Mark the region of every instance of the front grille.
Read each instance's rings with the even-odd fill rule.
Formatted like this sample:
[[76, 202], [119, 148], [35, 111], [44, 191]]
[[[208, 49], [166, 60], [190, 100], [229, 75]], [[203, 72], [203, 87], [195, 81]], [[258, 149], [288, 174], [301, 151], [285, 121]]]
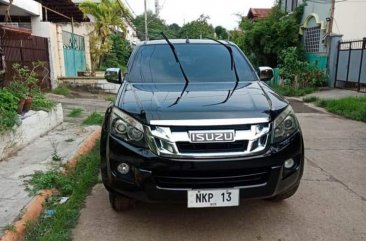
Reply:
[[212, 153], [233, 152], [243, 152], [248, 149], [247, 148], [248, 142], [247, 140], [240, 140], [242, 141], [231, 142], [209, 143], [199, 143], [181, 142], [177, 142], [177, 147], [180, 153]]
[[161, 175], [154, 175], [155, 180], [158, 186], [162, 188], [180, 188], [187, 189], [210, 188], [228, 188], [248, 186], [264, 184], [268, 181], [270, 173], [269, 168], [263, 168], [259, 169], [250, 169], [242, 170], [211, 172], [189, 172], [181, 173], [179, 172], [174, 175], [174, 172], [169, 173], [169, 175], [159, 174]]

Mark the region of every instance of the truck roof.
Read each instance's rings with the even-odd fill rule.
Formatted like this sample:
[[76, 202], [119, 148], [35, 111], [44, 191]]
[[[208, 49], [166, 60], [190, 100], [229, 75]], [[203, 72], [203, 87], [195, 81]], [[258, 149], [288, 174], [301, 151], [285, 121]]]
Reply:
[[[173, 44], [184, 44], [188, 43], [199, 44], [218, 44], [218, 43], [212, 40], [208, 39], [169, 39], [169, 41]], [[142, 41], [137, 45], [152, 45], [163, 44], [167, 44], [166, 40], [162, 39], [160, 40], [154, 40], [146, 41]], [[225, 40], [218, 40], [221, 42], [225, 44], [233, 44], [232, 42]]]

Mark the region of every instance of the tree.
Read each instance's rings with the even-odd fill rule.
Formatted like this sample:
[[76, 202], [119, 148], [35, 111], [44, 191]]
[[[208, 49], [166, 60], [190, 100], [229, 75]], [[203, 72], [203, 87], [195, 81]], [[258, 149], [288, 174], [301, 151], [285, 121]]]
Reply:
[[[149, 40], [154, 40], [161, 39], [162, 37], [161, 32], [165, 32], [163, 33], [169, 38], [175, 38], [179, 37], [179, 34], [180, 26], [174, 23], [170, 25], [166, 25], [165, 20], [161, 19], [155, 14], [151, 11], [148, 11], [147, 14], [148, 30]], [[139, 39], [144, 40], [145, 38], [145, 25], [144, 14], [137, 16], [133, 21], [134, 24], [137, 30], [137, 35]]]
[[112, 46], [110, 51], [103, 56], [101, 65], [102, 69], [105, 69], [109, 67], [113, 67], [126, 68], [127, 63], [132, 51], [132, 48], [129, 42], [125, 39], [119, 34], [114, 34], [110, 36], [110, 40], [112, 41]]
[[286, 13], [282, 12], [280, 7], [278, 5], [272, 8], [271, 12], [267, 18], [255, 21], [250, 20], [245, 18], [241, 21], [240, 26], [243, 31], [243, 35], [238, 38], [233, 40], [240, 46], [250, 59], [254, 65], [267, 65], [273, 67], [277, 66], [279, 57], [282, 50], [291, 47], [296, 47], [301, 48], [301, 44], [299, 40], [299, 35], [298, 33], [303, 12], [303, 6], [299, 6], [292, 15], [286, 15]]
[[215, 33], [213, 26], [206, 21], [210, 18], [209, 17], [202, 14], [198, 19], [190, 22], [186, 24], [181, 28], [180, 35], [181, 38], [189, 38], [196, 39], [208, 37], [214, 37], [214, 31]]
[[130, 21], [131, 15], [127, 8], [121, 3], [117, 0], [101, 0], [100, 4], [88, 0], [81, 3], [79, 8], [87, 15], [91, 15], [93, 19], [93, 31], [89, 34], [91, 50], [92, 70], [94, 73], [98, 66], [100, 67], [102, 56], [110, 50], [112, 46], [112, 42], [109, 37], [116, 31], [122, 31], [122, 33], [126, 33], [126, 21]]
[[219, 26], [215, 27], [216, 38], [217, 37], [218, 39], [222, 39], [224, 40], [228, 39], [228, 35], [229, 36], [227, 31], [224, 27], [220, 26]]
[[179, 38], [180, 36], [181, 27], [178, 24], [174, 23], [168, 26], [169, 31], [169, 35], [170, 34], [172, 38]]

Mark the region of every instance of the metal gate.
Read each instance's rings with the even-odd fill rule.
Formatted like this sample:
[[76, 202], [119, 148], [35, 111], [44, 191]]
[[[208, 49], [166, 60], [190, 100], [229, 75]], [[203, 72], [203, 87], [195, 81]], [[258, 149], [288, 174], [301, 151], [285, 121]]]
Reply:
[[366, 92], [366, 42], [366, 37], [362, 40], [354, 41], [342, 41], [338, 43], [338, 48], [336, 68], [336, 80], [333, 87], [340, 88], [345, 88], [359, 91], [360, 92]]
[[84, 37], [69, 32], [63, 31], [62, 35], [63, 39], [64, 62], [65, 66], [65, 75], [66, 77], [70, 77], [77, 76], [79, 71], [80, 72], [85, 71], [86, 69], [85, 50], [85, 46]]
[[6, 66], [5, 79], [4, 83], [0, 83], [0, 85], [5, 86], [12, 81], [15, 73], [12, 67], [13, 64], [16, 63], [30, 67], [34, 61], [40, 61], [45, 62], [45, 67], [36, 71], [36, 76], [40, 81], [39, 85], [43, 89], [51, 89], [50, 74], [48, 44], [48, 39], [36, 36], [30, 36], [26, 39], [14, 39], [10, 37], [5, 37], [0, 40], [1, 45], [4, 49], [4, 55]]

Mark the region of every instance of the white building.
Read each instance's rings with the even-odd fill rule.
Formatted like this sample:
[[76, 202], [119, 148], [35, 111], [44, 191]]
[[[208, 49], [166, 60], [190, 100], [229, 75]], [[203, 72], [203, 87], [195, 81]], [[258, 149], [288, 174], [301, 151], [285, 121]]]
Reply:
[[[75, 76], [79, 73], [89, 70], [91, 66], [88, 30], [90, 23], [81, 24], [86, 20], [78, 7], [68, 0], [43, 0], [42, 4], [34, 0], [14, 0], [10, 10], [10, 16], [12, 21], [11, 25], [16, 26], [26, 27], [30, 29], [33, 35], [48, 38], [50, 71], [51, 85], [54, 89], [57, 85], [57, 78], [65, 76]], [[0, 15], [4, 17], [9, 4], [9, 0], [0, 0]], [[75, 34], [73, 39], [71, 32]], [[74, 24], [70, 24], [73, 20]]]

